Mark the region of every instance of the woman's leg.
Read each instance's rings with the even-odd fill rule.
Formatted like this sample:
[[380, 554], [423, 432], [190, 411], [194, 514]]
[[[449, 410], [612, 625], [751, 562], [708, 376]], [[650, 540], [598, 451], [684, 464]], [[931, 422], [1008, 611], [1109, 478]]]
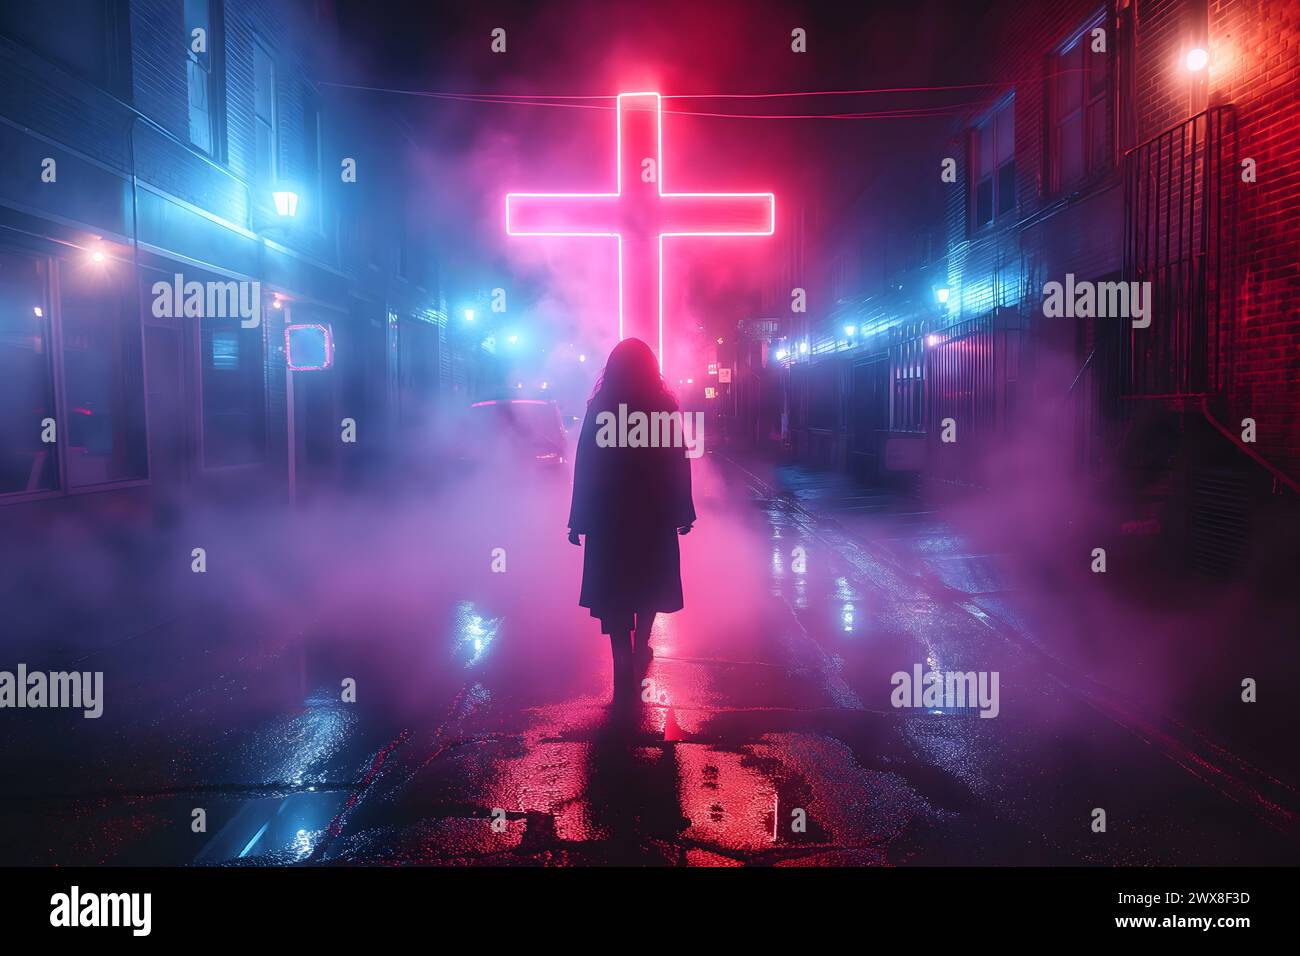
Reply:
[[632, 671], [632, 645], [631, 634], [627, 631], [620, 632], [616, 630], [610, 636], [612, 657], [614, 694], [616, 698], [621, 698], [631, 691], [634, 678]]
[[644, 653], [649, 647], [649, 642], [653, 625], [657, 612], [652, 611], [648, 612], [641, 612], [636, 615], [636, 621], [634, 633], [634, 646], [637, 653]]

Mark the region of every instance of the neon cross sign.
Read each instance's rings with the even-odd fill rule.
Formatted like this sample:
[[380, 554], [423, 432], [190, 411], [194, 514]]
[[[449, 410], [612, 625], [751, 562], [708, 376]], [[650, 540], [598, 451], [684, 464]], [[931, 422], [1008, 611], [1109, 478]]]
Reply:
[[664, 338], [662, 291], [663, 239], [675, 236], [766, 236], [775, 233], [775, 202], [773, 193], [671, 193], [663, 191], [662, 114], [660, 93], [621, 93], [617, 98], [617, 190], [613, 193], [507, 193], [505, 206], [507, 235], [515, 236], [585, 236], [617, 239], [619, 286], [619, 339], [636, 335], [655, 347], [662, 367]]

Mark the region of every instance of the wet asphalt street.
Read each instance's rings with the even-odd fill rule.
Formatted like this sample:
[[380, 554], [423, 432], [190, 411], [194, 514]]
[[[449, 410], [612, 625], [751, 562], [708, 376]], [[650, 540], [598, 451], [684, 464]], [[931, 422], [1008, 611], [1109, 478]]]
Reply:
[[[308, 600], [290, 599], [291, 582], [249, 600], [220, 569], [192, 586], [210, 589], [152, 628], [89, 640], [69, 635], [17, 650], [30, 666], [105, 670], [106, 708], [98, 721], [57, 712], [8, 712], [2, 732], [11, 773], [0, 787], [0, 860], [6, 863], [239, 864], [315, 863], [812, 865], [829, 864], [1176, 864], [1295, 863], [1294, 789], [1148, 703], [1113, 691], [1054, 659], [999, 579], [999, 555], [974, 553], [940, 518], [908, 497], [860, 490], [837, 478], [709, 456], [696, 464], [697, 527], [683, 542], [686, 610], [658, 620], [641, 703], [612, 709], [607, 641], [576, 601], [581, 554], [563, 539], [564, 485], [558, 481], [517, 509], [491, 509], [449, 531], [436, 516], [420, 515], [385, 533], [425, 544], [424, 550], [385, 552], [394, 537], [370, 540], [361, 521], [350, 557], [375, 577], [334, 577]], [[998, 672], [998, 714], [986, 720], [973, 708], [891, 707], [892, 673], [925, 670]], [[493, 572], [490, 553], [504, 548], [507, 570]], [[1093, 832], [1096, 808], [1106, 811], [1106, 832]]]

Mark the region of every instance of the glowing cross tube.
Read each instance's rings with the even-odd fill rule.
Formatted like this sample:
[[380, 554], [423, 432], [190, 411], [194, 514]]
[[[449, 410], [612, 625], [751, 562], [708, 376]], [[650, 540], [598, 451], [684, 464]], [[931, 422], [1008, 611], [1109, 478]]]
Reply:
[[[634, 335], [655, 346], [662, 367], [664, 342], [662, 286], [663, 239], [675, 236], [771, 236], [775, 230], [775, 202], [773, 193], [672, 193], [663, 191], [662, 114], [660, 93], [621, 93], [617, 98], [617, 191], [612, 193], [508, 193], [505, 198], [506, 233], [512, 236], [585, 236], [617, 239], [619, 271], [619, 339]], [[652, 168], [653, 178], [642, 175]]]

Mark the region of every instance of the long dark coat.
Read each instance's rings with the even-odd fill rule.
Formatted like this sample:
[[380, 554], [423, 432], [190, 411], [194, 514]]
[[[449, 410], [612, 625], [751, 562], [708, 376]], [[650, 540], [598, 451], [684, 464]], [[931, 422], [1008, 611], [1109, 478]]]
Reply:
[[[602, 621], [602, 632], [630, 630], [632, 613], [673, 612], [684, 607], [677, 528], [690, 525], [697, 519], [692, 500], [690, 461], [681, 447], [599, 447], [596, 438], [600, 411], [618, 412], [618, 400], [597, 398], [589, 405], [577, 447], [569, 530], [585, 536], [582, 588], [579, 603]], [[652, 401], [627, 401], [629, 411], [676, 411], [676, 405], [665, 395]]]

